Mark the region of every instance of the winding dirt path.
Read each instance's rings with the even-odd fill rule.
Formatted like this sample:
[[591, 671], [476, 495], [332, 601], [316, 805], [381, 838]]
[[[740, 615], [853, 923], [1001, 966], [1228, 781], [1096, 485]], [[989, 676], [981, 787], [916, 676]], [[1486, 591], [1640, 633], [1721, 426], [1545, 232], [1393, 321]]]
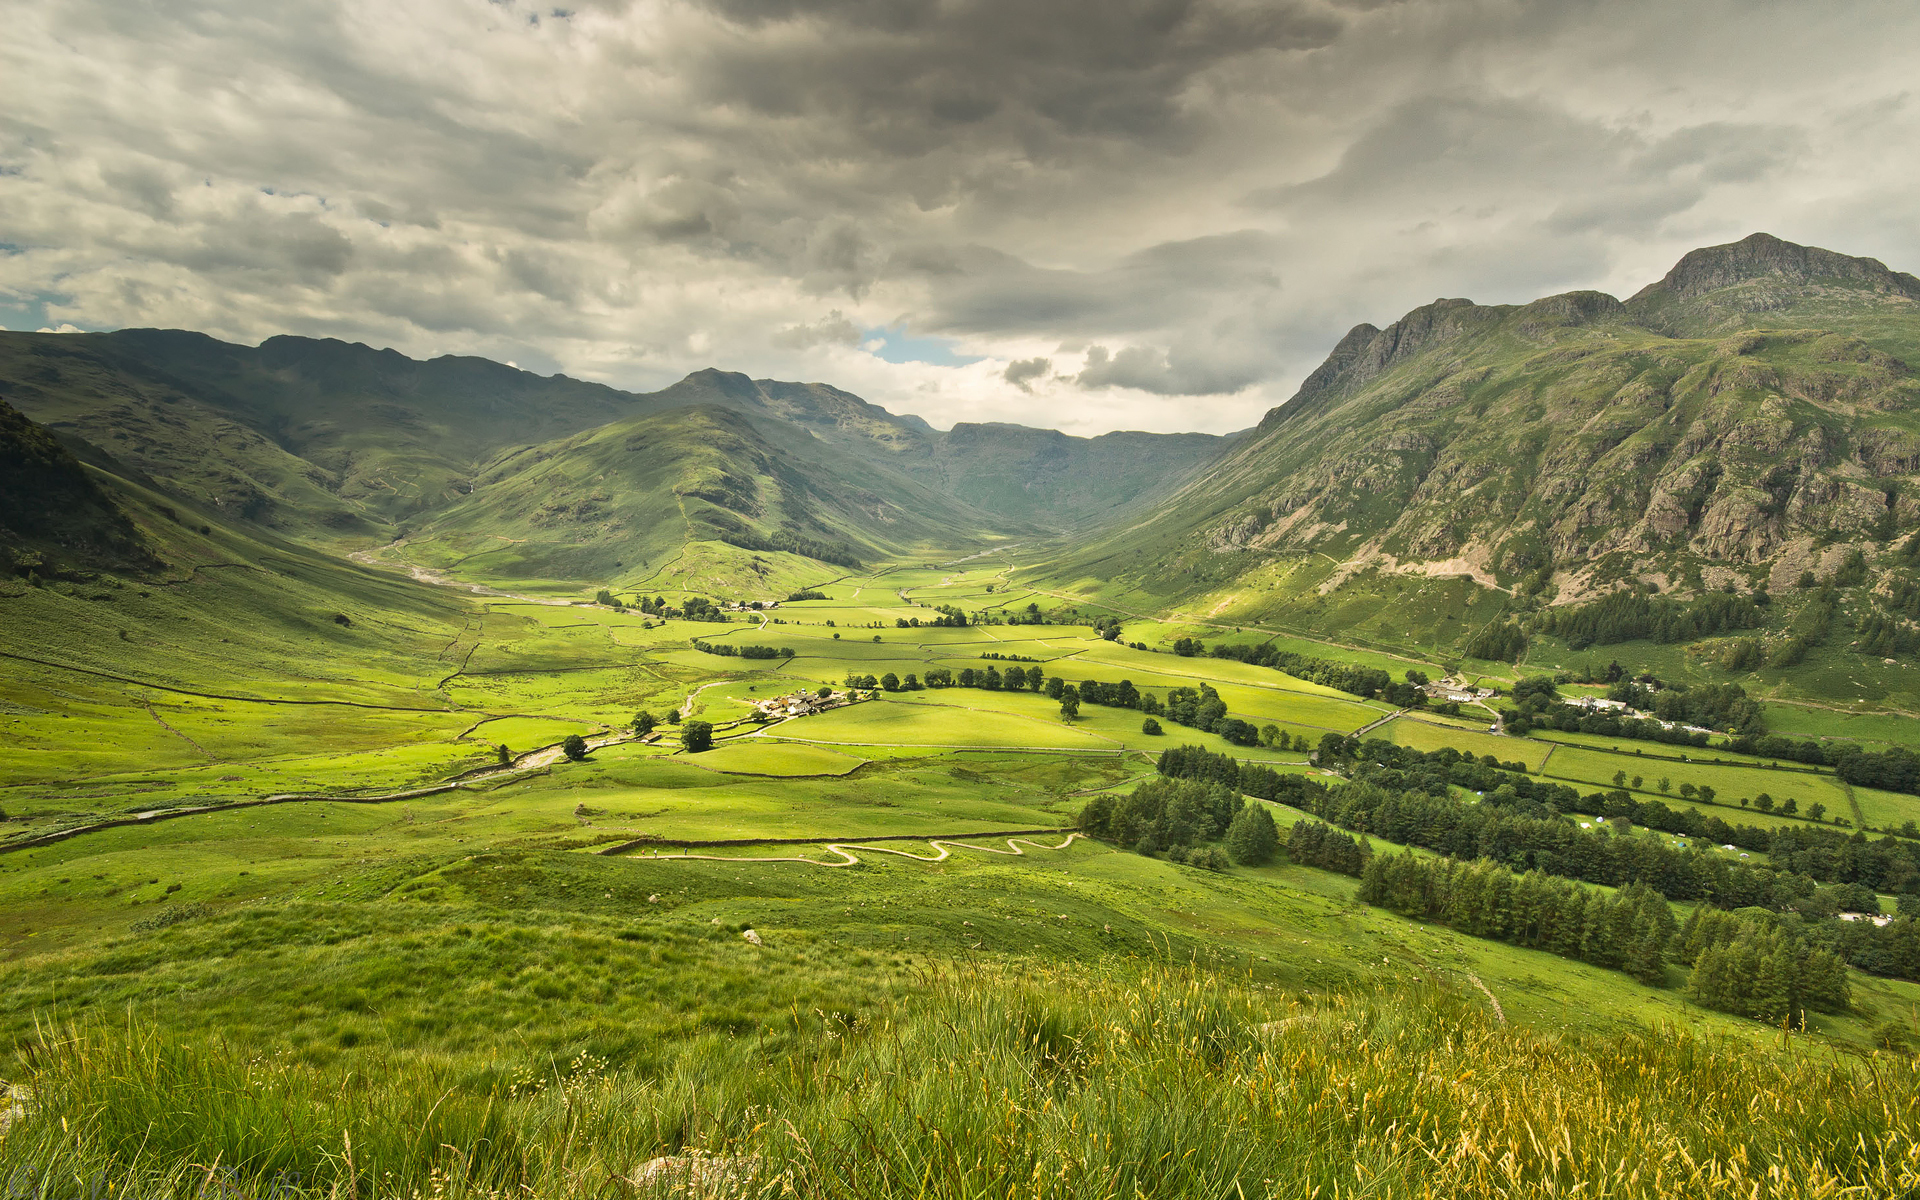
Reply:
[[1485, 996], [1491, 1005], [1494, 1013], [1499, 1024], [1503, 1025], [1507, 1023], [1502, 1006], [1494, 994], [1477, 975], [1469, 972], [1465, 975]]
[[[1007, 849], [975, 845], [952, 839], [903, 836], [900, 840], [924, 841], [938, 852], [928, 855], [854, 842], [830, 842], [816, 843], [829, 853], [839, 856], [839, 861], [826, 861], [800, 856], [739, 856], [691, 853], [672, 853], [641, 856], [650, 859], [699, 860], [744, 863], [791, 863], [832, 868], [858, 865], [862, 861], [853, 851], [893, 855], [928, 864], [943, 862], [950, 857], [954, 848], [1007, 856], [1026, 856], [1022, 844], [1038, 850], [1061, 851], [1086, 835], [1076, 831], [1068, 833], [1059, 845], [1051, 846], [1023, 837], [1006, 837]], [[599, 852], [605, 854], [614, 852], [617, 848]]]

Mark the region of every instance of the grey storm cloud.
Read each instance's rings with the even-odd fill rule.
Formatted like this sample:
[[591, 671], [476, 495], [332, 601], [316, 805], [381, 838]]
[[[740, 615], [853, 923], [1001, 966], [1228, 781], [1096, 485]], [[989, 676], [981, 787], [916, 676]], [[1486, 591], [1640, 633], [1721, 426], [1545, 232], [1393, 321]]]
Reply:
[[355, 338], [417, 354], [479, 353], [631, 386], [656, 386], [705, 365], [832, 382], [932, 420], [1025, 420], [1074, 428], [1241, 428], [1287, 396], [1344, 330], [1446, 295], [1509, 303], [1582, 286], [1634, 291], [1692, 247], [1764, 231], [1920, 267], [1916, 102], [1910, 80], [1920, 9], [1890, 0], [1759, 6], [1744, 0], [884, 0], [581, 0], [558, 9], [517, 0], [300, 0], [149, 5], [68, 0], [15, 8], [0, 53], [0, 325], [178, 325], [246, 341], [285, 331]]
[[1006, 381], [1025, 392], [1031, 392], [1031, 385], [1033, 381], [1044, 378], [1052, 371], [1052, 363], [1048, 358], [1042, 357], [1015, 361], [1008, 366], [1002, 376]]

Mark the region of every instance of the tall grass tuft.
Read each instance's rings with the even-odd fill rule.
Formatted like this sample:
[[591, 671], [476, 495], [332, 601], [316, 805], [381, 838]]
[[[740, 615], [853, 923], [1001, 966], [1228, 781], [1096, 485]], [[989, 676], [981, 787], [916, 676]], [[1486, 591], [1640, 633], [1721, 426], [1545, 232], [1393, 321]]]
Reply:
[[797, 1010], [769, 1037], [702, 1035], [645, 1078], [583, 1055], [568, 1063], [520, 1064], [483, 1083], [421, 1055], [371, 1054], [353, 1068], [319, 1068], [166, 1037], [139, 1024], [44, 1030], [31, 1051], [32, 1111], [0, 1139], [0, 1167], [113, 1182], [113, 1196], [287, 1195], [368, 1196], [624, 1196], [671, 1192], [835, 1198], [1196, 1196], [1783, 1197], [1920, 1195], [1920, 1074], [1908, 1056], [1809, 1057], [1667, 1030], [1601, 1037], [1538, 1033], [1489, 1023], [1479, 1007], [1440, 989], [1307, 1001], [1203, 975], [1156, 969], [1131, 974], [930, 975], [924, 992], [875, 1021]]

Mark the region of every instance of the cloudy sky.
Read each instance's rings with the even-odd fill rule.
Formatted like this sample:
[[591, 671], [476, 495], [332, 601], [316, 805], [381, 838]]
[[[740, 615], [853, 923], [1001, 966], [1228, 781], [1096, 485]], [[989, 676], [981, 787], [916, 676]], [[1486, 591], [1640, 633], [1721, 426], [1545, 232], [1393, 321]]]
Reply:
[[1241, 428], [1284, 399], [1346, 329], [1446, 295], [1509, 303], [1582, 286], [1630, 294], [1690, 248], [1764, 231], [1920, 271], [1920, 7], [1909, 0], [977, 0], [565, 0], [564, 8], [509, 0], [62, 0], [11, 4], [0, 56], [0, 324], [12, 329], [182, 326], [249, 343], [282, 331], [363, 341], [416, 355], [470, 353], [645, 389], [709, 364], [779, 378], [829, 381], [930, 421], [1011, 420], [1081, 431]]

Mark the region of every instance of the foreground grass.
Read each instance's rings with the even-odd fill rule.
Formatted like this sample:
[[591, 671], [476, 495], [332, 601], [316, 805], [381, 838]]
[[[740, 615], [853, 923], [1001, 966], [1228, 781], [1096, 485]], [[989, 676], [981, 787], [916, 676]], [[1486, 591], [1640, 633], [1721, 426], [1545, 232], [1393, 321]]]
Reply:
[[427, 1056], [393, 1054], [326, 1068], [211, 1040], [173, 1041], [137, 1024], [44, 1028], [31, 1049], [33, 1109], [0, 1140], [0, 1165], [12, 1175], [110, 1184], [115, 1196], [203, 1196], [210, 1182], [239, 1194], [624, 1196], [665, 1190], [635, 1182], [644, 1163], [671, 1154], [722, 1194], [841, 1196], [1523, 1196], [1579, 1194], [1623, 1197], [1905, 1195], [1920, 1187], [1920, 1080], [1911, 1059], [1881, 1056], [1859, 1063], [1746, 1053], [1670, 1030], [1592, 1038], [1514, 1030], [1446, 991], [1406, 988], [1391, 996], [1314, 999], [1191, 973], [1129, 964], [1095, 971], [931, 971], [871, 1015], [794, 1008], [777, 1030], [750, 1039], [705, 1033], [650, 1073], [618, 1071], [586, 1053], [514, 1077], [485, 1078]]

